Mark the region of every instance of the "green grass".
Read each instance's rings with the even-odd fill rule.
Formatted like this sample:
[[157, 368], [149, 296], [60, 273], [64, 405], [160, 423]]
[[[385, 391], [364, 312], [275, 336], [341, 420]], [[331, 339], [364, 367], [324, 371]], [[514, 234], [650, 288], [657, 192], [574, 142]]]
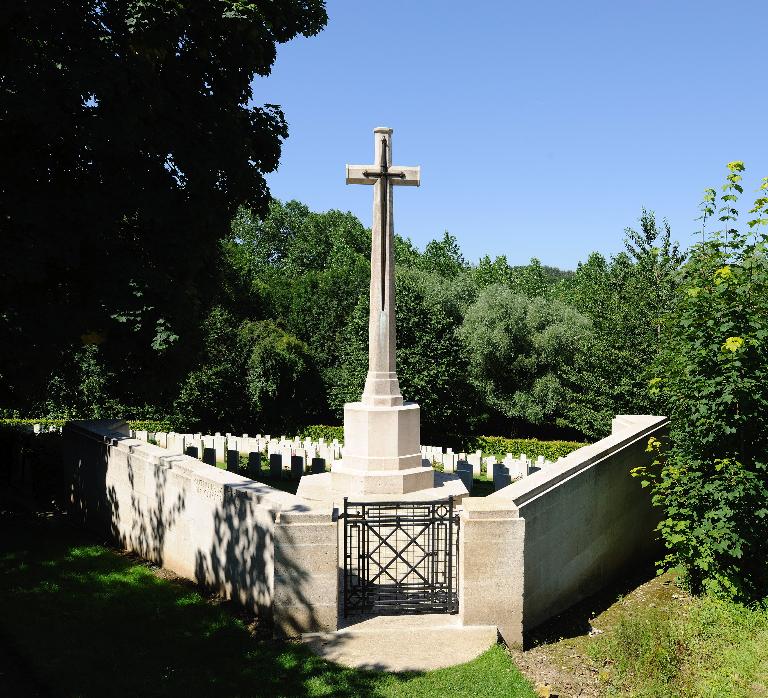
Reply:
[[195, 588], [159, 578], [148, 565], [99, 545], [57, 520], [7, 514], [0, 516], [0, 643], [11, 658], [18, 684], [7, 689], [0, 675], [0, 691], [8, 695], [29, 695], [35, 687], [59, 696], [311, 696], [358, 697], [453, 696], [534, 698], [534, 692], [499, 645], [468, 664], [423, 674], [389, 674], [352, 670], [320, 660], [299, 644], [275, 641], [267, 634], [255, 632], [245, 619], [220, 602], [203, 597]]
[[589, 653], [593, 659], [604, 666], [602, 674], [607, 694], [649, 698], [768, 698], [768, 605], [751, 607], [707, 597], [690, 598], [679, 594], [679, 599], [673, 607], [655, 603], [631, 607], [622, 611], [611, 631], [591, 644]]
[[473, 479], [473, 485], [470, 495], [474, 497], [484, 497], [494, 493], [495, 490], [493, 480], [489, 480], [484, 474], [479, 477], [475, 476]]

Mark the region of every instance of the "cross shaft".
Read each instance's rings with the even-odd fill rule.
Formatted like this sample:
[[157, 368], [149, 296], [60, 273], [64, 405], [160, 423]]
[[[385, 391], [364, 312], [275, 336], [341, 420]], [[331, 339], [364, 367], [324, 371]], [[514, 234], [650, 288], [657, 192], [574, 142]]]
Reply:
[[403, 405], [396, 374], [395, 359], [394, 266], [393, 245], [394, 233], [392, 217], [393, 185], [419, 186], [420, 182], [420, 167], [393, 167], [391, 163], [391, 129], [377, 127], [374, 131], [375, 165], [347, 165], [347, 175], [346, 180], [348, 184], [365, 184], [374, 186], [372, 230], [369, 332], [369, 369], [362, 400], [366, 404], [384, 406]]

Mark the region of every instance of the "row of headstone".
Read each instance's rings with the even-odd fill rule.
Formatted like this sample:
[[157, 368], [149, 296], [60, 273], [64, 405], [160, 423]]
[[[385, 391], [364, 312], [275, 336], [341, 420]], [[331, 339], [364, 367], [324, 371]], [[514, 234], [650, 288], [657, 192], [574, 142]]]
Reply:
[[[281, 468], [286, 474], [302, 472], [323, 472], [327, 463], [331, 463], [343, 457], [343, 447], [337, 440], [327, 443], [322, 438], [314, 441], [297, 437], [290, 439], [284, 436], [277, 438], [262, 434], [237, 436], [217, 433], [213, 435], [136, 431], [131, 433], [135, 438], [152, 441], [165, 448], [197, 457], [212, 465], [223, 463], [230, 469], [239, 469], [239, 455], [263, 454], [271, 464], [275, 455], [280, 457]], [[456, 453], [452, 449], [433, 446], [421, 446], [422, 462], [426, 465], [441, 465], [445, 472], [456, 473], [465, 478], [460, 474], [470, 472], [470, 479], [480, 477], [483, 472], [494, 482], [494, 488], [499, 489], [550, 464], [542, 455], [535, 462], [524, 454], [514, 455], [509, 453], [499, 462], [495, 456], [484, 457], [481, 450], [470, 453]], [[323, 470], [317, 470], [307, 465], [323, 461]]]
[[[305, 472], [320, 473], [325, 472], [326, 464], [340, 457], [341, 449], [337, 440], [327, 445], [321, 438], [318, 442], [296, 439], [289, 441], [284, 436], [279, 439], [272, 439], [269, 435], [250, 437], [246, 434], [241, 437], [226, 435], [182, 434], [171, 432], [150, 432], [138, 430], [130, 433], [135, 438], [155, 443], [160, 446], [199, 459], [212, 466], [223, 465], [228, 471], [239, 472], [254, 479], [264, 476], [274, 479], [290, 478], [299, 479]], [[268, 465], [268, 469], [262, 473], [262, 460]]]
[[[540, 455], [535, 462], [523, 454], [516, 456], [508, 452], [502, 461], [498, 462], [496, 456], [483, 457], [481, 450], [470, 454], [462, 453], [455, 453], [450, 447], [443, 451], [442, 447], [422, 446], [422, 459], [424, 463], [441, 464], [445, 472], [451, 472], [470, 471], [474, 477], [478, 477], [484, 472], [487, 478], [494, 481], [495, 489], [499, 489], [514, 481], [531, 474], [552, 463]], [[498, 478], [495, 473], [500, 473]], [[503, 478], [502, 473], [506, 474]]]
[[197, 448], [200, 453], [207, 448], [215, 449], [217, 462], [226, 462], [226, 451], [232, 450], [244, 455], [254, 452], [264, 453], [267, 458], [276, 453], [282, 455], [286, 461], [293, 456], [299, 456], [309, 463], [314, 458], [322, 458], [328, 462], [340, 459], [342, 455], [342, 448], [337, 439], [327, 444], [322, 438], [315, 442], [309, 439], [294, 438], [289, 440], [283, 435], [279, 439], [266, 435], [258, 435], [250, 437], [246, 434], [239, 436], [217, 434], [213, 435], [137, 431], [130, 433], [135, 438], [147, 441], [153, 441], [162, 447], [185, 453], [190, 446]]

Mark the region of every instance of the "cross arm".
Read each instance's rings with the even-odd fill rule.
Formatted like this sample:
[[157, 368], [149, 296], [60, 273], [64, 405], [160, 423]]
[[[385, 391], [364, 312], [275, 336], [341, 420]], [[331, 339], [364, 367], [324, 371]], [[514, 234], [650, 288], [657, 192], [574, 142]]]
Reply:
[[[393, 185], [410, 186], [420, 186], [420, 166], [390, 166], [386, 175]], [[346, 184], [374, 184], [379, 177], [379, 167], [375, 165], [346, 165]]]
[[[409, 186], [420, 186], [420, 166], [394, 166], [390, 168], [390, 173], [392, 176], [392, 182], [394, 185]], [[402, 177], [397, 176], [398, 173], [402, 173]]]
[[365, 177], [363, 173], [377, 169], [375, 165], [346, 165], [346, 184], [375, 184], [376, 178]]

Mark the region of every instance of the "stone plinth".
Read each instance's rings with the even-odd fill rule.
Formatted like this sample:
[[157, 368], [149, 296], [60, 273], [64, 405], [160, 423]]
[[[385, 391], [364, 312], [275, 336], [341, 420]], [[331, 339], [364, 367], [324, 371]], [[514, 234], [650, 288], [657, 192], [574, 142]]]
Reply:
[[397, 495], [433, 487], [434, 473], [431, 467], [422, 467], [420, 447], [420, 410], [418, 404], [412, 403], [396, 406], [374, 406], [360, 402], [345, 404], [344, 423], [345, 443], [343, 460], [333, 464], [331, 478], [332, 490], [350, 495], [367, 494]]
[[429, 498], [465, 495], [466, 491], [460, 483], [454, 483], [452, 478], [444, 478], [436, 483], [434, 469], [422, 464], [420, 442], [420, 408], [415, 402], [392, 406], [375, 406], [360, 402], [346, 404], [344, 423], [345, 442], [343, 459], [332, 464], [331, 472], [319, 475], [303, 476], [296, 495], [313, 500], [341, 501], [342, 497], [382, 499], [395, 498], [418, 492]]
[[418, 489], [404, 494], [362, 493], [351, 493], [347, 491], [334, 491], [331, 480], [333, 472], [302, 476], [297, 492], [297, 496], [308, 501], [334, 505], [341, 509], [345, 496], [356, 502], [405, 501], [419, 502], [444, 501], [450, 496], [454, 496], [454, 501], [457, 505], [468, 493], [466, 488], [457, 475], [437, 472], [433, 472], [434, 480], [433, 485], [426, 489]]

